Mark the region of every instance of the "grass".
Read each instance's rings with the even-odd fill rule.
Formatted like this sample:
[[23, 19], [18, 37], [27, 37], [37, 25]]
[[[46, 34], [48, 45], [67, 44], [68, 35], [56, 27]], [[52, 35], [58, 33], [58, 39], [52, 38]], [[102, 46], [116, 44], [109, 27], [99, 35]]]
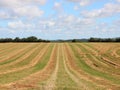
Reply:
[[49, 60], [50, 55], [53, 47], [53, 45], [51, 44], [46, 54], [42, 59], [43, 60], [39, 60], [41, 61], [39, 62], [34, 66], [30, 68], [23, 70], [18, 71], [9, 73], [7, 74], [0, 75], [0, 84], [2, 84], [9, 83], [14, 81], [19, 80], [30, 75], [31, 74], [36, 72], [44, 68], [47, 63]]
[[[72, 65], [71, 68], [69, 68], [69, 70], [73, 75], [77, 77], [80, 82], [80, 83], [84, 84], [86, 88], [89, 88], [89, 90], [105, 90], [105, 88], [98, 86], [97, 85], [95, 82], [93, 82], [86, 80], [82, 79], [86, 76], [84, 75], [80, 76], [80, 74], [79, 76], [75, 69], [72, 69]], [[80, 85], [82, 89], [82, 86], [80, 84], [79, 87], [80, 89]], [[73, 60], [75, 62], [75, 60], [71, 58], [71, 60]], [[70, 60], [70, 59], [68, 59], [68, 63]], [[69, 65], [66, 66], [70, 67]], [[67, 57], [69, 57], [68, 55]], [[67, 54], [67, 53], [66, 52], [66, 54]], [[74, 57], [73, 56], [73, 58], [74, 58]], [[75, 64], [76, 63], [74, 63], [74, 64]], [[83, 90], [84, 90], [84, 89], [83, 88]], [[85, 88], [85, 90], [86, 90], [86, 89]]]
[[16, 68], [20, 67], [30, 64], [30, 62], [40, 53], [38, 52], [42, 52], [40, 51], [46, 46], [44, 45], [40, 45], [39, 47], [38, 45], [36, 49], [35, 47], [35, 50], [26, 58], [20, 62], [14, 65], [14, 67], [18, 67]]
[[[63, 55], [62, 55], [62, 49], [60, 49], [60, 56], [59, 56], [59, 71], [58, 71], [57, 80], [56, 80], [56, 87], [59, 88], [59, 90], [61, 89], [61, 90], [74, 90], [76, 86], [77, 87], [76, 83], [70, 77], [67, 72], [65, 71], [64, 60], [66, 59], [63, 57]], [[73, 87], [73, 88], [72, 88]], [[57, 89], [58, 90], [58, 89]]]
[[51, 53], [54, 46], [55, 45], [51, 44], [46, 53], [44, 56], [45, 57], [41, 59], [43, 60], [41, 60], [35, 65], [34, 69], [36, 70], [40, 70], [44, 68], [48, 62], [50, 58]]
[[[54, 90], [105, 90], [110, 90], [108, 89], [115, 90], [119, 90], [120, 86], [120, 74], [119, 72], [120, 68], [110, 64], [110, 63], [105, 61], [102, 57], [106, 58], [111, 61], [115, 63], [119, 64], [120, 62], [119, 58], [112, 56], [112, 50], [113, 50], [120, 46], [120, 44], [116, 44], [112, 43], [108, 47], [103, 45], [109, 45], [105, 43], [94, 43], [70, 43], [66, 44], [60, 43], [55, 43], [29, 44], [17, 44], [16, 42], [16, 46], [14, 44], [5, 44], [9, 46], [5, 46], [2, 44], [0, 44], [0, 51], [1, 49], [0, 55], [4, 55], [4, 57], [2, 56], [0, 58], [1, 59], [0, 64], [0, 86], [7, 84], [9, 84], [12, 82], [16, 82], [24, 84], [30, 84], [32, 80], [34, 81], [36, 86], [38, 86], [39, 87], [25, 87], [26, 89], [24, 90], [36, 90], [41, 87], [40, 86], [42, 84], [47, 85], [51, 82], [46, 82], [50, 80], [54, 80], [53, 82], [55, 85]], [[37, 75], [39, 76], [31, 77], [30, 81], [25, 79], [25, 80], [22, 79], [27, 78], [32, 74]], [[57, 66], [57, 59], [58, 61], [58, 68], [55, 69], [55, 70], [59, 69], [58, 70], [56, 75], [56, 71], [54, 75], [54, 69], [56, 64]], [[120, 49], [119, 48], [116, 52], [119, 56], [120, 54]], [[56, 76], [56, 79], [51, 78], [50, 79], [51, 75]], [[106, 50], [103, 51], [99, 49], [99, 46]], [[1, 74], [7, 71], [12, 71], [4, 74]], [[9, 54], [10, 58], [9, 59], [5, 57], [6, 56], [8, 56]], [[41, 72], [42, 70], [42, 74], [40, 73], [36, 74], [34, 73]], [[18, 51], [22, 49], [23, 51], [21, 52]], [[24, 80], [22, 82], [18, 81], [20, 80]], [[11, 46], [15, 46], [15, 47], [10, 48]], [[16, 69], [13, 72], [12, 70]], [[45, 69], [49, 69], [48, 71]], [[10, 54], [13, 53], [15, 54]], [[1, 60], [3, 59], [4, 61]], [[22, 68], [25, 67], [27, 68]]]
[[[76, 56], [76, 64], [83, 70], [93, 76], [95, 76], [103, 78], [109, 80], [114, 83], [120, 85], [120, 79], [114, 77], [109, 75], [110, 74], [108, 74], [101, 72], [98, 71], [92, 68], [86, 64], [84, 59], [80, 58], [79, 54], [78, 53], [73, 46], [70, 45], [73, 51], [75, 56]], [[83, 49], [81, 50], [85, 50], [83, 52], [85, 51], [86, 52], [88, 51], [86, 50], [85, 49], [86, 48], [80, 47]], [[89, 57], [88, 56], [88, 58], [89, 58]]]
[[[24, 66], [29, 64], [31, 60], [32, 61], [38, 53], [39, 52], [40, 52], [45, 45], [43, 44], [44, 45], [40, 44], [42, 45], [37, 45], [36, 47], [36, 45], [32, 47], [30, 47], [26, 53], [23, 53], [25, 54], [18, 59], [17, 60], [18, 62], [13, 65], [13, 64], [1, 67], [0, 66], [0, 71], [4, 71], [9, 70], [20, 68]], [[22, 59], [20, 58], [23, 57], [28, 53], [31, 52], [29, 51], [32, 51], [32, 53], [21, 61], [18, 61]]]
[[[5, 60], [5, 61], [0, 63], [0, 65], [4, 65], [12, 62], [15, 61], [20, 58], [26, 53], [29, 52], [30, 48], [27, 48], [27, 50], [25, 49], [22, 54], [21, 52], [19, 55], [15, 55], [13, 58]], [[36, 46], [32, 46], [31, 49], [35, 47]]]
[[120, 48], [116, 53], [120, 56]]
[[[23, 48], [23, 45], [25, 47], [27, 46], [27, 44], [25, 45], [24, 44], [21, 44], [21, 45], [18, 44], [18, 45], [13, 44], [13, 45], [9, 45], [8, 43], [6, 46], [8, 45], [8, 47], [4, 48], [4, 47], [2, 47], [3, 48], [3, 51], [0, 51], [0, 55], [4, 56], [4, 55], [11, 53], [11, 50], [13, 52], [13, 51], [19, 50], [21, 48], [22, 45], [22, 48]], [[9, 46], [10, 46], [10, 47]]]

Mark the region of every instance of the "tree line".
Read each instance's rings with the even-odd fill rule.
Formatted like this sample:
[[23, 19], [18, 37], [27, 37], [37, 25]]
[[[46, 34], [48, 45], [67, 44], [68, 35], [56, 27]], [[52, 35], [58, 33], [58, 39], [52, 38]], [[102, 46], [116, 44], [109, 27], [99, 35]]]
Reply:
[[89, 42], [120, 42], [120, 37], [116, 38], [95, 38], [91, 37], [88, 41]]
[[32, 36], [25, 38], [21, 38], [17, 37], [13, 39], [14, 38], [0, 38], [0, 42], [120, 42], [120, 37], [116, 38], [94, 38], [92, 37], [88, 39], [77, 39], [63, 40], [48, 40], [38, 39], [38, 38], [34, 36]]
[[51, 42], [48, 40], [38, 39], [38, 38], [34, 36], [32, 36], [25, 38], [21, 38], [17, 37], [13, 39], [14, 38], [0, 38], [0, 42]]

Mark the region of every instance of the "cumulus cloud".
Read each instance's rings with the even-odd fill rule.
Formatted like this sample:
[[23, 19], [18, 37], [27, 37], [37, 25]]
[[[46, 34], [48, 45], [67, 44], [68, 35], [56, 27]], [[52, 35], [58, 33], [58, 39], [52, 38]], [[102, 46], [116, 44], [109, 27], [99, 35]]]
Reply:
[[91, 4], [91, 2], [92, 4], [94, 0], [68, 0], [66, 1], [77, 3], [79, 3], [80, 6], [86, 6]]
[[47, 20], [41, 20], [37, 23], [36, 28], [36, 29], [43, 30], [48, 30], [53, 28], [54, 26], [55, 28], [56, 22], [57, 21], [53, 20], [48, 19], [50, 20], [45, 19]]
[[70, 23], [74, 21], [75, 19], [76, 18], [72, 15], [70, 15], [68, 16], [64, 19], [65, 24], [66, 23]]
[[54, 8], [60, 8], [61, 6], [61, 4], [57, 2], [54, 3]]
[[80, 5], [81, 6], [85, 6], [90, 4], [92, 2], [89, 0], [81, 0]]
[[105, 4], [103, 8], [90, 11], [83, 11], [81, 14], [85, 17], [94, 18], [107, 17], [112, 16], [118, 14], [120, 14], [120, 4], [116, 4], [109, 3]]
[[5, 19], [10, 18], [9, 13], [2, 11], [0, 11], [0, 18]]
[[61, 13], [62, 14], [64, 10], [62, 4], [59, 2], [55, 2], [53, 8], [59, 15]]
[[79, 7], [78, 6], [74, 6], [74, 10], [79, 10]]
[[120, 2], [120, 0], [116, 0], [119, 2]]
[[33, 4], [34, 3], [35, 4], [42, 5], [46, 4], [47, 0], [26, 0], [25, 3], [28, 3]]
[[12, 29], [16, 29], [18, 30], [21, 29], [19, 30], [24, 29], [31, 29], [32, 28], [33, 30], [34, 26], [35, 25], [28, 23], [23, 23], [23, 22], [19, 20], [20, 21], [10, 22], [8, 24], [8, 28]]
[[9, 18], [7, 19], [14, 17], [23, 17], [24, 16], [28, 18], [33, 18], [42, 16], [44, 12], [45, 11], [41, 10], [39, 6], [42, 5], [44, 5], [46, 2], [46, 0], [23, 0], [25, 1], [19, 0], [10, 0], [12, 1], [6, 0], [0, 0], [0, 11], [3, 11], [1, 12], [0, 13], [0, 18]]
[[25, 7], [20, 7], [13, 9], [13, 10], [15, 14], [15, 15], [20, 16], [26, 16], [30, 18], [39, 17], [42, 15], [43, 15], [44, 11], [40, 10], [38, 7], [34, 6], [23, 6]]
[[[4, 0], [0, 0], [0, 19], [2, 23], [2, 18], [3, 20], [8, 19], [9, 20], [4, 22], [3, 21], [3, 26], [2, 28], [2, 24], [0, 30], [5, 30], [6, 28], [6, 32], [8, 32], [15, 33], [15, 32], [19, 33], [23, 32], [22, 34], [24, 34], [24, 32], [27, 32], [25, 35], [29, 35], [27, 33], [33, 32], [30, 35], [34, 33], [36, 33], [39, 35], [46, 35], [46, 37], [51, 36], [56, 38], [57, 37], [67, 37], [72, 38], [81, 36], [85, 37], [93, 35], [95, 33], [99, 33], [95, 35], [101, 34], [100, 35], [107, 32], [112, 32], [114, 31], [119, 33], [120, 20], [113, 22], [111, 21], [115, 18], [110, 19], [110, 21], [111, 22], [107, 23], [106, 17], [114, 16], [118, 16], [120, 13], [120, 2], [119, 4], [120, 0], [117, 0], [113, 3], [108, 2], [111, 0], [106, 0], [108, 1], [104, 3], [104, 6], [102, 2], [102, 8], [96, 9], [96, 5], [91, 7], [90, 5], [94, 2], [98, 0], [68, 0], [56, 1], [50, 2], [50, 5], [46, 6], [41, 8], [41, 5], [45, 5], [47, 1], [48, 0]], [[102, 23], [101, 24], [102, 18], [104, 19]], [[82, 6], [88, 6], [86, 7], [80, 7]], [[8, 22], [8, 26], [4, 26], [7, 24]], [[88, 12], [88, 10], [89, 6], [90, 8]], [[106, 23], [104, 22], [106, 19]], [[81, 14], [78, 13], [82, 12], [81, 13]], [[71, 3], [72, 1], [72, 5]]]
[[[59, 29], [64, 33], [64, 32], [68, 31], [70, 31], [68, 32], [72, 31], [76, 30], [74, 31], [82, 29], [86, 29], [90, 28], [91, 25], [91, 28], [94, 24], [96, 22], [92, 19], [87, 19], [83, 18], [85, 19], [76, 17], [73, 15], [67, 15], [65, 16], [56, 18], [58, 19], [52, 20], [47, 20], [41, 21], [40, 20], [39, 25], [36, 26], [40, 26], [41, 27], [39, 28], [44, 27], [44, 29], [46, 29], [52, 31], [50, 32], [55, 31]], [[66, 30], [63, 32], [62, 30], [63, 30]]]
[[27, 5], [34, 5], [35, 4], [39, 5], [43, 5], [48, 1], [46, 0], [27, 0], [21, 1], [23, 0], [11, 0], [13, 1], [5, 0], [0, 0], [0, 7], [15, 7]]

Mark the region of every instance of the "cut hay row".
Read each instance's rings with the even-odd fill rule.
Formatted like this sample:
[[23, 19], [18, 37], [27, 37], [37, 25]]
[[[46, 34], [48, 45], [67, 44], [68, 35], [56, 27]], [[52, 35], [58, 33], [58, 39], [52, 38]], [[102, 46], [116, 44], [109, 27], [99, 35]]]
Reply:
[[[7, 74], [2, 74], [2, 75], [0, 75], [0, 79], [1, 79], [0, 83], [9, 83], [9, 82], [12, 82], [23, 78], [30, 75], [31, 74], [38, 71], [39, 70], [39, 68], [42, 69], [43, 67], [40, 67], [38, 66], [39, 64], [41, 65], [41, 63], [37, 63], [36, 65], [33, 66], [29, 68], [25, 68], [24, 70], [19, 70], [19, 71], [12, 72]], [[52, 49], [52, 47], [50, 47], [50, 51]], [[38, 58], [39, 61], [39, 58]], [[14, 79], [13, 76], [14, 76]], [[7, 79], [6, 79], [7, 76]], [[42, 62], [42, 61], [40, 60]], [[43, 61], [44, 62], [44, 61]], [[38, 65], [37, 64], [38, 64]]]
[[[93, 47], [90, 43], [89, 46], [87, 43], [87, 47], [88, 46], [95, 50], [99, 52], [103, 52], [104, 50], [104, 53], [100, 53], [101, 55], [111, 60], [112, 61], [117, 62], [115, 63], [119, 63], [119, 58], [117, 54], [116, 56], [116, 52], [115, 54], [117, 48], [118, 50], [120, 46], [118, 45], [120, 44], [113, 44], [109, 45], [109, 43], [104, 45], [104, 44], [105, 43], [101, 44], [100, 48], [101, 46], [101, 50], [99, 47], [96, 48], [97, 45], [95, 43], [96, 46]], [[105, 49], [108, 48], [107, 50]], [[93, 43], [93, 45], [94, 45], [94, 44]]]
[[[7, 83], [9, 84], [11, 82], [16, 82], [20, 80], [21, 81], [22, 79], [23, 81], [25, 77], [26, 78], [32, 74], [36, 73], [38, 71], [43, 69], [46, 65], [48, 61], [50, 56], [50, 52], [52, 51], [53, 45], [52, 43], [49, 47], [49, 49], [47, 49], [47, 51], [45, 55], [44, 54], [45, 58], [43, 57], [41, 58], [39, 63], [38, 63], [34, 66], [30, 68], [28, 68], [24, 70], [18, 71], [11, 73], [3, 75], [1, 76], [0, 74], [0, 79], [3, 81], [0, 81], [1, 85], [2, 83], [6, 84], [4, 83], [8, 84]], [[6, 78], [7, 76], [7, 80]], [[27, 82], [28, 84], [28, 81]]]
[[[25, 52], [23, 51], [27, 49], [25, 48], [28, 48], [32, 45], [24, 45], [24, 47], [22, 46], [18, 46], [16, 47], [20, 47], [12, 51], [12, 53], [10, 52], [4, 55], [1, 56], [4, 58], [0, 58], [0, 63], [4, 63], [3, 62], [11, 59], [12, 58], [13, 58], [23, 52]], [[9, 50], [8, 49], [8, 51], [9, 51]], [[11, 50], [10, 49], [10, 51], [11, 51]], [[7, 52], [7, 51], [6, 50], [6, 52]]]
[[59, 89], [64, 90], [62, 89], [68, 90], [66, 89], [71, 90], [76, 87], [77, 89], [77, 85], [75, 81], [74, 83], [73, 77], [72, 79], [71, 77], [67, 70], [66, 71], [66, 66], [64, 52], [65, 52], [63, 48], [64, 45], [62, 44], [60, 45], [59, 58], [59, 64], [57, 77], [56, 82], [56, 87], [55, 88], [56, 90]]
[[[115, 50], [114, 48], [111, 54], [111, 55], [117, 57], [115, 58], [120, 58], [120, 55], [117, 53], [120, 49], [120, 48], [116, 47]], [[120, 46], [119, 45], [119, 47], [120, 47]]]
[[6, 43], [1, 44], [0, 42], [0, 53], [1, 55], [2, 51], [10, 49], [10, 48], [16, 46], [11, 43], [7, 44], [9, 43], [4, 44]]
[[[40, 57], [41, 58], [45, 52], [45, 51], [47, 49], [48, 46], [47, 46], [43, 48], [43, 47], [40, 46], [40, 47], [34, 48], [37, 49], [39, 53], [36, 53], [37, 51], [35, 50], [35, 52], [33, 50], [32, 55], [30, 54], [31, 55], [24, 59], [23, 60], [21, 59], [22, 61], [15, 64], [14, 62], [14, 66], [8, 67], [6, 69], [3, 69], [4, 70], [4, 72], [0, 73], [0, 74], [6, 74], [11, 72], [16, 72], [17, 71], [23, 70], [34, 66], [34, 65], [37, 64], [38, 61]], [[8, 71], [5, 71], [6, 69], [9, 69]], [[41, 50], [39, 50], [40, 48]], [[34, 55], [33, 57], [32, 55]], [[41, 53], [43, 53], [41, 54]], [[11, 68], [9, 69], [9, 68]], [[42, 49], [41, 48], [42, 48]], [[34, 53], [34, 54], [33, 54]], [[12, 63], [13, 64], [13, 63]], [[11, 69], [11, 70], [10, 70]]]
[[[41, 82], [39, 81], [43, 81], [47, 79], [48, 77], [49, 79], [49, 77], [53, 71], [53, 70], [55, 67], [56, 62], [55, 64], [56, 58], [55, 60], [56, 53], [55, 53], [57, 48], [55, 44], [53, 48], [53, 44], [51, 49], [50, 47], [52, 46], [49, 47], [48, 52], [47, 51], [45, 55], [43, 56], [46, 56], [41, 58], [42, 60], [39, 64], [38, 62], [39, 66], [38, 65], [33, 68], [37, 68], [37, 72], [34, 73], [29, 76], [26, 77], [20, 80], [14, 82], [10, 84], [8, 84], [9, 88], [12, 88], [12, 86], [15, 86], [15, 88], [25, 89], [28, 88], [28, 90], [31, 88], [35, 88], [33, 89], [38, 88], [41, 86]], [[43, 83], [42, 86], [43, 88]]]
[[120, 50], [119, 48], [116, 52], [117, 56], [118, 54], [120, 59]]
[[120, 50], [120, 45], [118, 44], [119, 45], [115, 45], [113, 49], [112, 49], [110, 54], [115, 57], [118, 58], [120, 57], [120, 55], [116, 52]]
[[54, 66], [53, 71], [49, 78], [48, 79], [44, 79], [46, 80], [40, 83], [41, 87], [45, 90], [53, 90], [56, 85], [55, 85], [57, 77], [57, 76], [59, 69], [59, 53], [60, 47], [57, 43], [55, 50], [53, 50], [53, 53], [55, 54], [52, 54], [51, 59], [56, 61], [54, 61]]
[[[101, 55], [100, 55], [100, 58], [106, 62], [107, 61], [107, 63], [109, 63], [110, 65], [112, 65], [112, 66], [118, 66], [118, 68], [115, 67], [114, 70], [119, 70], [119, 65], [115, 63], [113, 61], [108, 60], [107, 58]], [[95, 63], [95, 61], [93, 61], [94, 62], [93, 64], [94, 64], [95, 67], [97, 67], [97, 68], [102, 68], [103, 66], [99, 67], [100, 63], [97, 64], [94, 64]], [[83, 45], [84, 47], [83, 48], [87, 48], [87, 51], [89, 52], [92, 51], [89, 49], [87, 47]], [[109, 69], [112, 69], [111, 71], [113, 70], [113, 67], [112, 68], [111, 67]], [[89, 55], [90, 58], [90, 55]], [[105, 58], [103, 59], [103, 58]], [[104, 60], [105, 59], [105, 60]], [[92, 60], [91, 61], [92, 61]], [[104, 67], [105, 68], [105, 67]], [[111, 74], [112, 74], [112, 73]]]
[[[99, 54], [97, 55], [99, 56], [96, 56], [91, 54], [87, 55], [89, 56], [89, 59], [91, 59], [89, 63], [89, 65], [91, 61], [91, 65], [89, 66], [92, 66], [98, 70], [102, 69], [101, 70], [101, 71], [106, 72], [110, 72], [110, 74], [113, 74], [111, 75], [116, 74], [118, 75], [119, 71], [118, 73], [119, 69], [119, 65], [115, 63], [114, 62], [109, 60], [105, 57]], [[89, 52], [90, 52], [94, 50], [95, 53], [98, 53], [93, 49], [92, 49], [89, 47], [85, 45], [80, 44], [84, 47], [82, 48], [86, 48], [88, 53]], [[117, 69], [116, 67], [117, 65]], [[106, 65], [107, 65], [107, 66], [106, 67]], [[110, 66], [111, 66], [111, 67], [110, 68]], [[116, 72], [113, 72], [114, 71]]]
[[[6, 56], [6, 55], [11, 53], [11, 51], [14, 52], [12, 51], [19, 50], [19, 48], [24, 47], [29, 44], [24, 44], [20, 43], [22, 44], [17, 44], [9, 45], [8, 43], [8, 49], [7, 47], [4, 49], [4, 47], [2, 47], [4, 50], [2, 51], [0, 51], [0, 56]], [[5, 45], [7, 46], [7, 44]]]
[[[3, 66], [3, 64], [0, 68], [0, 72], [5, 72], [3, 71], [14, 69], [12, 68], [17, 68], [20, 67], [16, 65], [19, 65], [20, 62], [25, 61], [26, 61], [29, 56], [30, 58], [30, 54], [31, 56], [33, 52], [37, 47], [33, 46], [31, 47], [30, 47], [26, 50], [29, 50], [22, 56], [15, 61], [6, 65]], [[24, 52], [25, 52], [25, 51], [24, 50]]]
[[[118, 61], [117, 63], [117, 59], [111, 55], [112, 53], [113, 51], [114, 53], [114, 49], [111, 49], [114, 47], [111, 47], [110, 50], [111, 53], [107, 53], [107, 52], [104, 54], [100, 54], [99, 52], [99, 57], [100, 55], [101, 59], [105, 59], [106, 60], [114, 66], [118, 66], [119, 67], [118, 63], [120, 61], [118, 59]], [[86, 45], [90, 48], [91, 47], [90, 51], [91, 49], [98, 52], [98, 50], [93, 47], [90, 46], [90, 45]], [[108, 57], [105, 56], [108, 55]]]
[[[100, 89], [102, 90], [103, 87], [104, 89], [104, 86], [101, 87], [101, 85], [99, 85], [96, 81], [97, 81], [95, 77], [94, 78], [87, 73], [83, 71], [81, 67], [79, 67], [78, 63], [79, 65], [78, 61], [79, 61], [74, 54], [74, 50], [72, 50], [72, 49], [68, 44], [66, 47], [66, 52], [68, 53], [65, 53], [69, 56], [67, 56], [69, 61], [68, 63], [70, 63], [68, 65], [70, 69], [80, 80], [82, 82], [85, 84], [86, 84], [87, 87], [86, 88], [88, 87], [89, 89], [91, 86], [92, 89], [90, 90], [94, 89], [93, 90], [95, 89], [96, 90], [97, 88], [102, 88]], [[96, 82], [98, 84], [98, 85], [97, 87]]]
[[[32, 44], [30, 47], [24, 48], [21, 50], [19, 50], [21, 51], [16, 54], [15, 52], [13, 56], [11, 56], [7, 59], [3, 60], [3, 62], [0, 62], [0, 64], [1, 66], [12, 63], [15, 61], [16, 61], [20, 58], [26, 53], [30, 51], [30, 49], [35, 47], [37, 45], [33, 46], [35, 45], [32, 46]], [[8, 53], [8, 55], [9, 55], [9, 54]]]
[[[105, 85], [109, 87], [112, 86], [112, 88], [115, 87], [113, 88], [117, 88], [119, 84], [120, 83], [118, 78], [112, 76], [102, 72], [100, 72], [94, 69], [90, 66], [85, 63], [85, 58], [82, 58], [80, 57], [78, 52], [74, 49], [72, 49], [74, 52], [74, 56], [76, 56], [77, 62], [76, 64], [78, 65], [80, 69], [82, 69], [85, 73], [89, 74], [85, 77], [89, 76], [88, 77], [95, 82], [100, 84], [101, 85]], [[70, 47], [73, 48], [75, 47]], [[115, 84], [116, 82], [116, 86]]]
[[6, 43], [5, 46], [2, 42], [0, 45], [0, 90], [120, 90], [120, 62], [119, 58], [120, 54], [120, 48], [119, 50], [120, 44], [118, 43], [111, 43], [110, 45], [106, 43]]
[[[112, 73], [110, 74], [120, 75], [119, 69], [120, 70], [119, 64], [120, 63], [116, 63], [116, 60], [114, 58], [112, 59], [107, 58], [103, 55], [101, 53], [99, 57], [95, 57], [100, 61], [103, 62], [103, 63], [108, 65], [108, 67], [101, 66], [102, 69], [103, 67], [103, 71], [106, 71]], [[89, 46], [92, 44], [88, 44], [90, 45], [86, 45], [92, 48], [91, 49], [95, 50], [96, 51], [98, 50], [94, 49], [94, 47]], [[111, 57], [111, 55], [108, 56]], [[97, 64], [100, 65], [100, 63]], [[117, 46], [113, 46], [116, 47], [117, 47]], [[112, 51], [114, 51], [113, 49]], [[119, 58], [118, 61], [119, 62]], [[120, 47], [118, 47], [118, 48], [119, 48]]]
[[[86, 81], [85, 83], [84, 80], [83, 81], [81, 77], [76, 75], [74, 72], [74, 69], [72, 72], [72, 67], [70, 65], [70, 61], [72, 58], [71, 59], [67, 58], [71, 56], [67, 56], [67, 52], [65, 47], [63, 47], [63, 50], [66, 52], [63, 52], [64, 64], [65, 69], [68, 74], [72, 80], [77, 84], [71, 87], [76, 87], [76, 89], [82, 88], [83, 90], [87, 90], [92, 88], [88, 86], [90, 85], [86, 84], [89, 82]], [[76, 71], [76, 70], [75, 69], [75, 71]], [[69, 86], [69, 88], [70, 88], [70, 87]]]

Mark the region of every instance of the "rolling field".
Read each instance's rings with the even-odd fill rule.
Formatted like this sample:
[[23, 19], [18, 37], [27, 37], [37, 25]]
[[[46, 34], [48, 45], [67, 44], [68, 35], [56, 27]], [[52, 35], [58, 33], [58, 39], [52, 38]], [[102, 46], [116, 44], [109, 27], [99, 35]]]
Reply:
[[120, 90], [120, 43], [1, 43], [0, 46], [0, 90]]

